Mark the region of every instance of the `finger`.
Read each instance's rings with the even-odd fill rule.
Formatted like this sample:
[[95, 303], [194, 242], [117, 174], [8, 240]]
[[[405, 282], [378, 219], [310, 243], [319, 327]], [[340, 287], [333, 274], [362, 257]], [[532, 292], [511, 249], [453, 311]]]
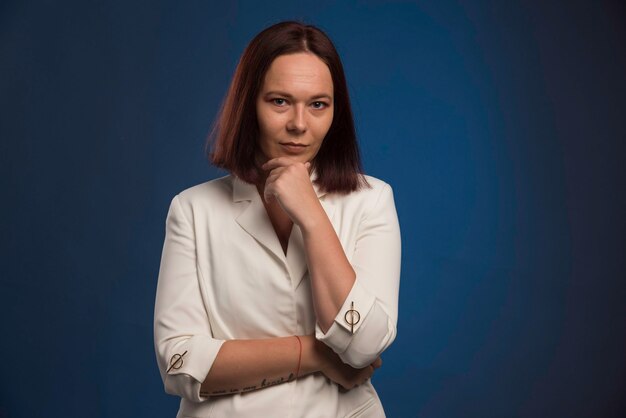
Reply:
[[266, 188], [265, 186], [264, 191], [263, 196], [266, 202], [269, 203], [276, 198], [276, 194], [273, 188], [273, 187], [266, 185]]
[[274, 199], [275, 198], [273, 194], [268, 193], [264, 193], [264, 198], [267, 203], [271, 203]]
[[278, 167], [280, 168], [273, 169], [268, 175], [265, 181], [265, 189], [270, 188], [271, 188], [281, 175], [285, 167]]
[[280, 166], [270, 169], [266, 170], [269, 171], [268, 176], [271, 175], [276, 175], [281, 173], [288, 167], [286, 166]]
[[374, 368], [375, 369], [379, 368], [382, 364], [382, 360], [381, 357], [379, 357], [371, 364]]
[[370, 376], [366, 377], [360, 380], [355, 386], [358, 386], [366, 383], [370, 377], [368, 377]]
[[265, 170], [271, 170], [278, 167], [283, 167], [288, 166], [297, 162], [298, 161], [296, 161], [289, 157], [278, 157], [269, 160], [262, 165], [261, 168]]
[[277, 180], [281, 173], [279, 172], [274, 172], [277, 170], [273, 170], [268, 176], [265, 183], [266, 185], [266, 187], [271, 184]]
[[282, 173], [289, 168], [289, 165], [285, 165], [287, 166], [279, 166], [268, 170], [270, 174], [278, 174]]

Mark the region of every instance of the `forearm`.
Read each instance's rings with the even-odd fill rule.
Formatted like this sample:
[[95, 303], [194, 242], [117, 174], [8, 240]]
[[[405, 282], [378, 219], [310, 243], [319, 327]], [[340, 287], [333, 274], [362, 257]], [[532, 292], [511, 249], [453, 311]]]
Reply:
[[343, 248], [331, 223], [321, 205], [315, 216], [310, 217], [301, 227], [311, 282], [313, 301], [316, 317], [321, 328], [325, 333], [330, 327], [335, 317], [344, 303], [356, 279], [356, 274], [345, 254]]
[[[356, 278], [350, 281], [351, 289], [346, 288], [336, 304], [342, 303], [331, 313], [335, 316], [325, 321], [318, 313], [315, 335], [317, 339], [323, 342], [339, 355], [341, 360], [353, 367], [359, 368], [372, 362], [394, 341], [396, 334], [397, 314], [400, 272], [401, 245], [399, 225], [390, 186], [381, 184], [379, 193], [373, 192], [361, 205], [365, 212], [358, 215], [360, 219], [354, 238], [354, 244], [350, 246], [349, 263], [352, 268]], [[346, 282], [346, 278], [341, 275], [332, 276], [332, 271], [329, 276], [319, 275], [310, 278], [312, 289], [326, 282], [328, 286], [334, 285], [325, 281], [329, 277]], [[311, 240], [309, 246], [314, 246], [319, 239], [313, 235], [324, 228], [318, 226], [305, 233]], [[340, 267], [341, 263], [328, 260], [319, 266], [315, 263], [310, 263], [320, 271], [325, 267]], [[342, 250], [328, 250], [335, 252], [335, 260], [347, 257]], [[313, 299], [314, 306], [319, 306], [319, 300]], [[327, 242], [321, 245], [328, 246]]]
[[[293, 336], [265, 339], [243, 340], [231, 340], [224, 342], [205, 380], [201, 386], [201, 396], [211, 396], [224, 395], [260, 389], [293, 380], [297, 370], [300, 347], [297, 339]], [[323, 348], [313, 335], [301, 336], [302, 349], [298, 378], [321, 370], [323, 363]]]

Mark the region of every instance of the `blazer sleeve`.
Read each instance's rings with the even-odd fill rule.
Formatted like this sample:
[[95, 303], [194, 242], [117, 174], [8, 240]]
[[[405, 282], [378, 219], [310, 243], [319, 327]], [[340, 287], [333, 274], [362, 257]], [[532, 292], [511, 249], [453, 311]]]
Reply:
[[329, 329], [324, 333], [317, 322], [315, 328], [316, 338], [326, 344], [335, 351], [344, 362], [356, 368], [362, 368], [372, 363], [394, 340], [396, 336], [401, 258], [401, 241], [399, 224], [391, 186], [385, 183], [376, 201], [359, 226], [355, 250], [351, 262], [356, 274], [356, 279], [352, 288]]
[[205, 400], [200, 394], [200, 387], [211, 367], [224, 340], [213, 338], [207, 312], [203, 304], [202, 290], [196, 258], [195, 234], [185, 215], [178, 195], [173, 198], [167, 215], [165, 236], [158, 278], [154, 315], [154, 344], [159, 369], [166, 393], [197, 402]]

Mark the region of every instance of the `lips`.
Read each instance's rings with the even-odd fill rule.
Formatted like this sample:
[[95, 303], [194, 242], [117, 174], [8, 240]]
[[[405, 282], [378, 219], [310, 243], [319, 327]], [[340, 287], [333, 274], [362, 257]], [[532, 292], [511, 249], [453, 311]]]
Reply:
[[283, 150], [284, 150], [289, 154], [294, 154], [292, 155], [304, 153], [307, 148], [307, 145], [293, 142], [282, 142], [280, 144]]

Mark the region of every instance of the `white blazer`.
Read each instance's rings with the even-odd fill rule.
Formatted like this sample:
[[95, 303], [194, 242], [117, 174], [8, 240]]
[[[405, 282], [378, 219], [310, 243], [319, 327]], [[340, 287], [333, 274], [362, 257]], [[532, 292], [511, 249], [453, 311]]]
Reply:
[[[320, 373], [311, 374], [293, 381], [243, 393], [209, 397], [200, 395], [200, 385], [207, 375], [223, 342], [232, 339], [252, 339], [313, 334], [336, 352], [344, 362], [355, 367], [364, 367], [372, 362], [394, 341], [396, 334], [401, 253], [400, 231], [391, 187], [381, 180], [366, 175], [371, 187], [346, 195], [322, 193], [315, 184], [315, 190], [356, 273], [356, 281], [330, 328], [324, 334], [316, 321], [301, 231], [297, 226], [293, 226], [285, 256], [256, 187], [229, 175], [184, 190], [172, 199], [167, 217], [165, 237], [158, 279], [154, 317], [154, 342], [158, 365], [166, 393], [181, 397], [178, 417], [385, 417], [384, 410], [371, 381], [346, 391]], [[361, 317], [352, 330], [346, 315], [352, 304]]]

